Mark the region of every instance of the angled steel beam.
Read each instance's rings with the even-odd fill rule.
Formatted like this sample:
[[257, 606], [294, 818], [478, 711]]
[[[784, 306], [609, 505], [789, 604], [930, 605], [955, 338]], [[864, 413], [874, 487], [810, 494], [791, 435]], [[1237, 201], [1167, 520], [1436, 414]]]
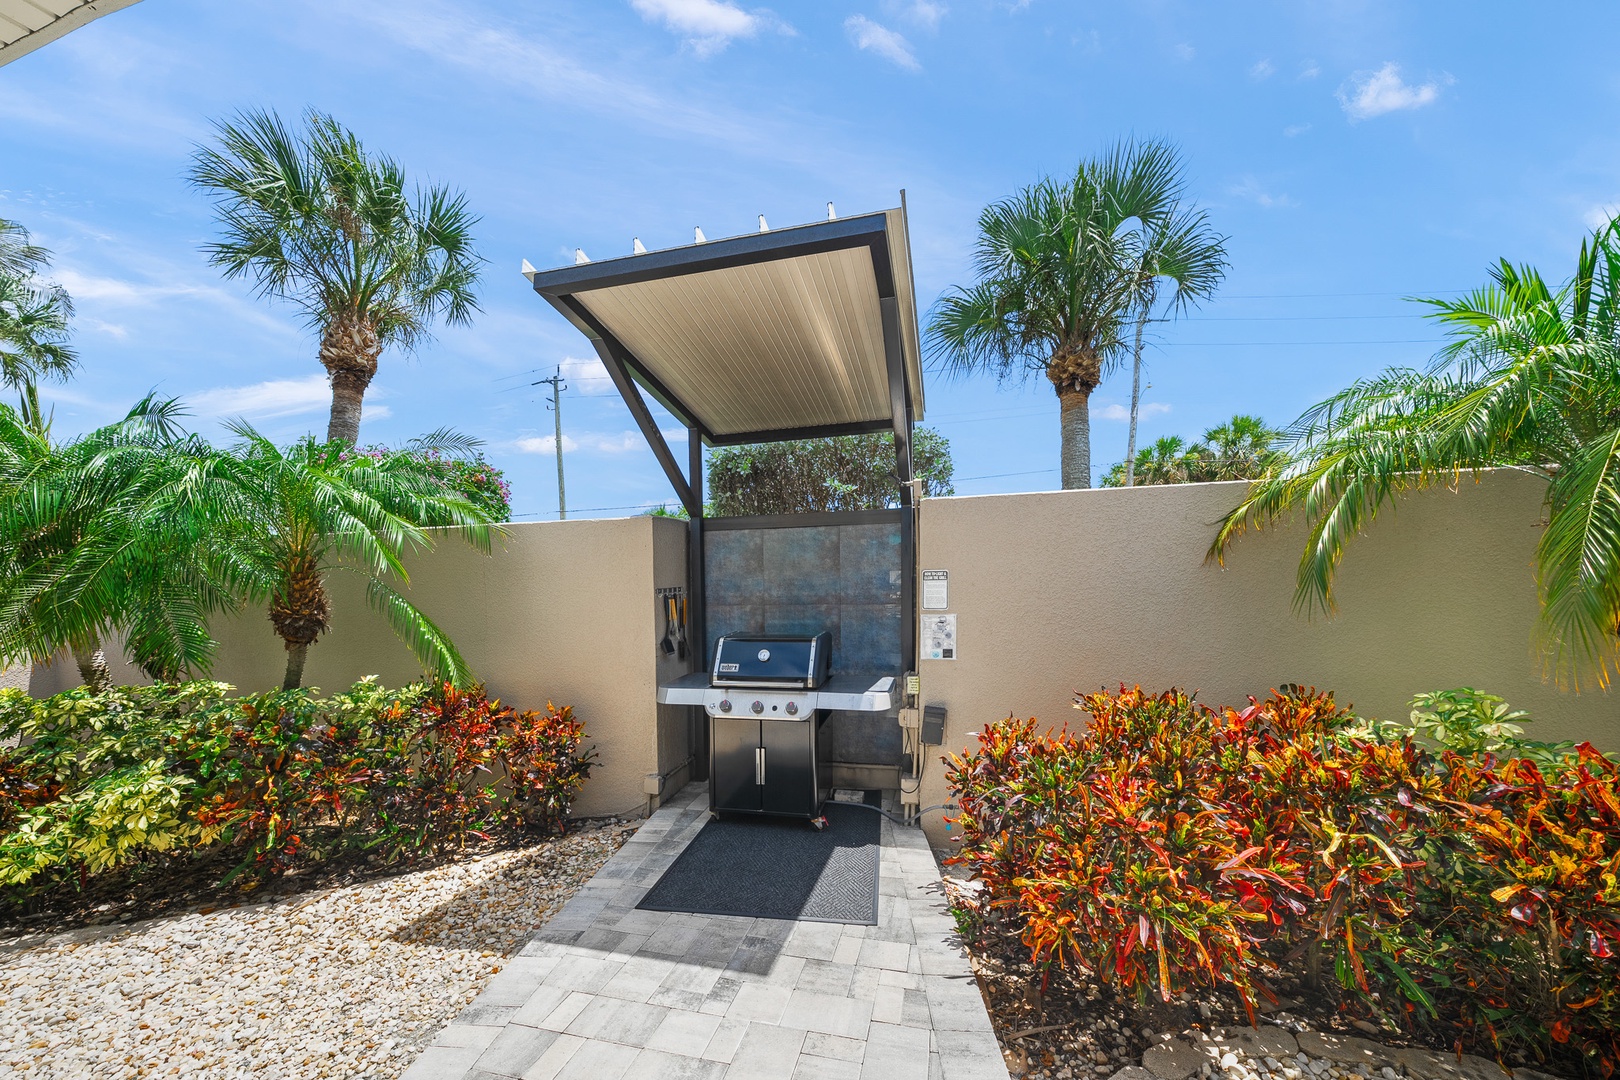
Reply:
[[[574, 309], [594, 327], [594, 331], [588, 335], [604, 366], [688, 513], [701, 513], [701, 504], [694, 501], [692, 489], [644, 401], [624, 362], [628, 351], [578, 303], [569, 296], [557, 299], [558, 305]], [[690, 429], [694, 422], [686, 421]]]

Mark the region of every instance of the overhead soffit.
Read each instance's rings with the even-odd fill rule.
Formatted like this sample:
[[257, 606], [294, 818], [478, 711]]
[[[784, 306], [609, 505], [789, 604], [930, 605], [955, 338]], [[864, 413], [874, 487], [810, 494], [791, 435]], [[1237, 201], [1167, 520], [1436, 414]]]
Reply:
[[8, 63], [104, 15], [129, 6], [137, 0], [0, 0], [0, 66]]
[[588, 291], [578, 298], [710, 432], [720, 435], [886, 420], [890, 415], [881, 311], [870, 250], [865, 246]]
[[595, 341], [605, 335], [622, 347], [630, 374], [649, 392], [715, 440], [748, 436], [798, 438], [830, 429], [881, 430], [893, 422], [882, 297], [892, 296], [898, 323], [894, 339], [905, 374], [912, 419], [922, 419], [923, 402], [915, 304], [903, 210], [897, 209], [532, 273], [533, 287]]

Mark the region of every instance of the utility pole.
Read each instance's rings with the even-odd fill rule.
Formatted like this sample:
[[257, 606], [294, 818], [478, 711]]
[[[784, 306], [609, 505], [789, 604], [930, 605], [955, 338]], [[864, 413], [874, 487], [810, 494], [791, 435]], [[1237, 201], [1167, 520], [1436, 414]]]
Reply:
[[554, 376], [534, 382], [531, 386], [550, 385], [552, 389], [552, 408], [555, 422], [554, 446], [556, 455], [559, 496], [559, 520], [566, 520], [566, 506], [563, 457], [563, 440], [560, 410], [560, 392], [568, 387], [563, 383], [559, 367]]

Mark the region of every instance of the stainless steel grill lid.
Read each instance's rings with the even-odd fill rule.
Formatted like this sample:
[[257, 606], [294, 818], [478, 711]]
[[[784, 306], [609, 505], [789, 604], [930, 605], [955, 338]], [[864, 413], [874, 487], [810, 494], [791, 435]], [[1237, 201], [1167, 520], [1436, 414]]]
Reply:
[[823, 632], [815, 635], [729, 635], [720, 638], [716, 646], [710, 685], [766, 688], [815, 689], [827, 680], [831, 647], [830, 633]]

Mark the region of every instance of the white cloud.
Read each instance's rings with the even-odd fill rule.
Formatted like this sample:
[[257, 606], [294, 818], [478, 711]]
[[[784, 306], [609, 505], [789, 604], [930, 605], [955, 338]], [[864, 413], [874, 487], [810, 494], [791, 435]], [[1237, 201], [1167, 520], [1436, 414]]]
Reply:
[[94, 318], [85, 318], [84, 325], [96, 332], [105, 334], [121, 341], [127, 339], [129, 334], [128, 328], [119, 324], [110, 323]]
[[1592, 206], [1583, 216], [1583, 221], [1589, 228], [1596, 230], [1607, 226], [1611, 221], [1620, 216], [1620, 201], [1615, 201]]
[[[554, 454], [556, 444], [554, 435], [547, 435], [538, 437], [530, 437], [517, 440], [513, 445], [516, 450], [523, 453], [538, 454]], [[563, 449], [565, 453], [571, 453], [579, 448], [578, 441], [565, 434], [563, 438]]]
[[552, 37], [529, 33], [508, 21], [482, 19], [466, 5], [437, 0], [394, 0], [387, 4], [344, 5], [340, 11], [346, 17], [422, 55], [427, 63], [449, 65], [496, 84], [523, 98], [628, 121], [660, 139], [683, 137], [700, 145], [718, 145], [748, 157], [798, 165], [824, 176], [843, 176], [870, 168], [870, 160], [826, 139], [807, 138], [802, 117], [789, 121], [766, 109], [769, 102], [749, 102], [745, 108], [706, 100], [687, 85], [674, 90], [639, 80], [637, 72], [616, 62], [592, 65], [587, 51], [566, 48]]
[[586, 358], [566, 357], [560, 363], [559, 367], [570, 391], [577, 393], [582, 396], [609, 396], [617, 393], [611, 378], [599, 359], [595, 357]]
[[948, 11], [947, 5], [936, 0], [885, 0], [884, 9], [900, 18], [929, 30], [935, 30]]
[[[565, 432], [563, 436], [563, 450], [567, 454], [582, 450], [600, 454], [617, 455], [647, 450], [647, 444], [639, 430], [625, 430], [617, 433], [589, 432], [572, 435]], [[555, 435], [524, 437], [511, 444], [518, 452], [536, 454], [554, 454]], [[686, 439], [685, 428], [660, 429], [666, 440], [671, 443], [684, 443]]]
[[1297, 202], [1290, 196], [1284, 193], [1273, 193], [1265, 191], [1254, 176], [1246, 176], [1237, 184], [1229, 188], [1229, 194], [1251, 201], [1264, 208], [1284, 208], [1296, 206]]
[[859, 49], [873, 52], [906, 70], [918, 71], [921, 67], [905, 37], [861, 15], [850, 15], [844, 22], [845, 30], [853, 44]]
[[1401, 78], [1399, 65], [1390, 61], [1375, 72], [1359, 72], [1338, 89], [1337, 95], [1346, 114], [1354, 122], [1397, 111], [1421, 108], [1436, 101], [1442, 86], [1451, 82], [1450, 77], [1417, 85], [1408, 84]]
[[[1128, 421], [1130, 417], [1129, 404], [1111, 403], [1097, 408], [1092, 408], [1090, 415], [1092, 420], [1115, 421]], [[1159, 402], [1144, 402], [1139, 404], [1138, 413], [1139, 420], [1152, 416], [1166, 414], [1172, 410], [1170, 404]]]
[[[317, 373], [298, 379], [276, 379], [239, 387], [219, 387], [184, 396], [183, 399], [196, 415], [223, 419], [241, 417], [252, 419], [269, 419], [329, 410], [331, 393], [327, 375]], [[392, 415], [389, 406], [366, 403], [363, 408], [365, 420], [383, 419]]]
[[1172, 51], [1177, 59], [1183, 62], [1189, 62], [1195, 58], [1196, 54], [1196, 50], [1190, 43], [1180, 43], [1175, 45]]
[[700, 56], [707, 56], [723, 50], [733, 39], [755, 37], [761, 30], [772, 29], [785, 33], [793, 33], [792, 28], [767, 11], [745, 11], [723, 0], [631, 0], [631, 6], [647, 20], [661, 23], [671, 31], [684, 36], [685, 42]]
[[[205, 303], [229, 312], [234, 316], [282, 334], [293, 332], [289, 324], [266, 311], [262, 305], [248, 302], [224, 288], [210, 284], [198, 284], [187, 280], [171, 267], [155, 263], [148, 266], [149, 276], [142, 280], [83, 273], [65, 265], [53, 270], [52, 277], [84, 308], [87, 322], [93, 324], [100, 322], [94, 315], [94, 309], [135, 309], [148, 308], [176, 299]], [[97, 329], [119, 324], [103, 322]]]
[[1299, 73], [1297, 77], [1300, 80], [1307, 80], [1316, 78], [1320, 73], [1320, 67], [1315, 60], [1305, 60], [1301, 65]]
[[1251, 78], [1257, 81], [1263, 81], [1275, 73], [1275, 66], [1269, 58], [1258, 60], [1248, 71]]
[[1308, 132], [1312, 129], [1311, 123], [1303, 123], [1288, 126], [1283, 129], [1283, 133], [1285, 137], [1293, 138]]

